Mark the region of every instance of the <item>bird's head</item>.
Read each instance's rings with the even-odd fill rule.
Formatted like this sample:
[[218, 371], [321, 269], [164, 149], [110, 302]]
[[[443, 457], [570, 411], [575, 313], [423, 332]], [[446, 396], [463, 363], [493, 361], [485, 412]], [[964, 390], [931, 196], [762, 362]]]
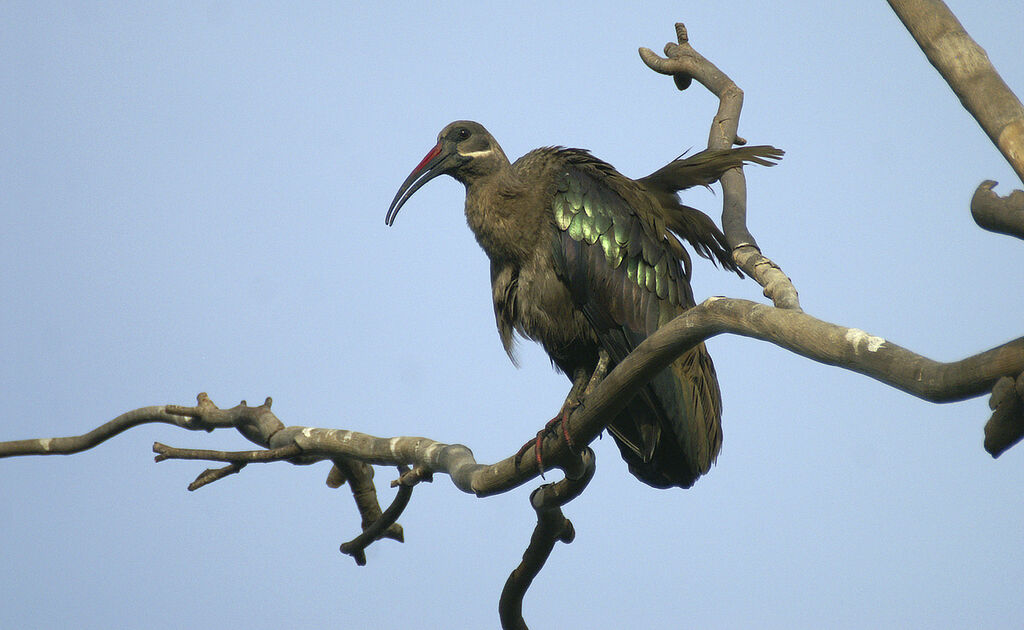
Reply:
[[473, 121], [456, 121], [446, 126], [439, 134], [437, 143], [413, 170], [397, 192], [386, 215], [386, 225], [392, 225], [402, 205], [422, 186], [439, 175], [448, 174], [466, 185], [478, 177], [493, 173], [509, 162], [497, 142], [483, 126]]

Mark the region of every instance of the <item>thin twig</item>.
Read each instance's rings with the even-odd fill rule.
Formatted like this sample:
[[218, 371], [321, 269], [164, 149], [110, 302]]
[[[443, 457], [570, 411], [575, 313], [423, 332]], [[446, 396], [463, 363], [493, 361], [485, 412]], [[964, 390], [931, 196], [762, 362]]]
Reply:
[[414, 486], [421, 482], [433, 482], [433, 472], [421, 465], [415, 467], [407, 472], [402, 474], [396, 479], [391, 482], [391, 487], [406, 486]]
[[302, 448], [295, 444], [267, 450], [241, 451], [225, 451], [194, 449], [185, 449], [173, 447], [157, 442], [153, 446], [153, 452], [158, 453], [154, 459], [159, 462], [171, 459], [186, 460], [199, 460], [218, 461], [236, 463], [259, 463], [279, 461], [290, 459], [302, 454]]
[[42, 438], [0, 442], [0, 458], [27, 455], [64, 455], [77, 453], [91, 448], [131, 428], [149, 423], [161, 423], [174, 425], [182, 428], [195, 430], [200, 428], [193, 423], [192, 419], [169, 412], [167, 406], [150, 406], [137, 409], [123, 414], [83, 435], [66, 437]]
[[204, 486], [241, 471], [247, 465], [244, 463], [232, 463], [227, 466], [215, 469], [206, 469], [186, 488], [190, 491], [194, 491]]

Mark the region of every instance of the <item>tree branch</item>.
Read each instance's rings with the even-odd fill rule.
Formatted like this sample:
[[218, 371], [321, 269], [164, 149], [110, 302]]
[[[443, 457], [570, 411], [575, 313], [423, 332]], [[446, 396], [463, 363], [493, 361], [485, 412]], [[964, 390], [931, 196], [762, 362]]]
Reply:
[[246, 463], [233, 463], [221, 468], [210, 468], [203, 471], [187, 488], [190, 491], [194, 491], [204, 486], [241, 471], [245, 467]]
[[[708, 149], [723, 149], [747, 142], [737, 135], [740, 113], [742, 108], [743, 92], [728, 76], [700, 54], [689, 44], [687, 31], [683, 23], [676, 23], [677, 43], [667, 43], [664, 50], [667, 58], [660, 57], [648, 48], [639, 48], [641, 59], [654, 71], [672, 76], [678, 88], [684, 91], [694, 78], [719, 98], [720, 104], [711, 126]], [[800, 310], [798, 294], [791, 281], [777, 264], [761, 254], [760, 248], [746, 226], [746, 186], [742, 166], [725, 172], [720, 179], [723, 190], [722, 227], [737, 265], [764, 288], [764, 293], [777, 307]]]
[[1024, 107], [992, 65], [985, 51], [974, 41], [942, 0], [889, 0], [889, 4], [933, 65], [960, 100], [963, 106], [976, 120], [1024, 183]]
[[991, 418], [985, 427], [985, 449], [995, 458], [1024, 438], [1024, 372], [1015, 379], [1007, 377], [999, 379], [993, 388], [990, 400], [990, 408], [994, 411]]
[[566, 477], [559, 482], [543, 485], [531, 493], [530, 501], [536, 512], [538, 521], [520, 565], [512, 571], [502, 591], [499, 601], [499, 614], [502, 629], [526, 630], [527, 626], [522, 615], [522, 603], [526, 592], [546, 562], [556, 542], [571, 543], [574, 538], [574, 529], [571, 522], [565, 517], [560, 508], [580, 494], [590, 482], [596, 469], [596, 460], [593, 452], [588, 446], [578, 458], [578, 468], [567, 472]]
[[[731, 298], [712, 298], [692, 308], [651, 335], [610, 372], [571, 415], [570, 434], [577, 445], [589, 444], [648, 380], [686, 350], [711, 337], [727, 333], [763, 340], [819, 362], [860, 373], [931, 402], [949, 402], [984, 395], [1003, 377], [1017, 378], [1024, 370], [1024, 337], [965, 359], [947, 363], [934, 361], [866, 332], [825, 322], [801, 312]], [[469, 448], [459, 444], [445, 444], [423, 437], [380, 438], [356, 431], [295, 426], [283, 428], [267, 407], [239, 407], [220, 411], [205, 397], [202, 409], [167, 406], [179, 413], [230, 426], [221, 417], [233, 417], [239, 431], [272, 449], [297, 445], [302, 453], [287, 460], [298, 465], [338, 458], [373, 465], [412, 465], [426, 474], [436, 472], [447, 474], [459, 489], [482, 497], [511, 490], [539, 475], [532, 445], [516, 467], [514, 455], [492, 465], [478, 464]], [[542, 440], [542, 459], [549, 468], [565, 469], [574, 465], [575, 458], [555, 431]], [[22, 441], [0, 443], [0, 455], [50, 454], [54, 451], [25, 451]], [[238, 461], [239, 455], [215, 452], [217, 461]], [[132, 411], [127, 416], [162, 407]]]
[[[404, 511], [411, 497], [415, 483], [399, 483], [396, 496], [391, 505], [373, 522], [369, 524], [364, 523], [363, 532], [352, 540], [340, 545], [340, 551], [353, 557], [359, 567], [366, 564], [365, 548], [375, 541], [383, 537], [395, 538], [393, 534], [389, 535], [389, 531], [397, 524], [397, 520]], [[409, 468], [403, 465], [398, 467], [401, 477], [405, 477], [409, 472]]]
[[[348, 481], [353, 498], [361, 517], [361, 528], [364, 532], [382, 518], [382, 514], [374, 482], [374, 471], [373, 467], [359, 460], [339, 457], [333, 457], [332, 461], [334, 465], [328, 479], [328, 485], [335, 487], [331, 482], [331, 478], [336, 475]], [[404, 543], [404, 532], [402, 526], [396, 522], [392, 522], [378, 538], [388, 538]]]
[[158, 455], [153, 459], [157, 462], [173, 459], [186, 460], [202, 460], [228, 462], [237, 464], [258, 463], [287, 460], [302, 454], [302, 449], [293, 444], [270, 450], [248, 451], [221, 451], [197, 449], [185, 449], [172, 447], [156, 442], [153, 446], [153, 451]]
[[995, 193], [992, 188], [998, 183], [989, 179], [979, 185], [971, 200], [971, 212], [976, 223], [984, 229], [1024, 239], [1024, 191], [1016, 190], [1006, 197], [1002, 197]]
[[193, 430], [206, 429], [205, 425], [200, 427], [193, 418], [185, 417], [168, 411], [169, 406], [151, 406], [137, 409], [123, 414], [83, 435], [66, 437], [29, 439], [4, 442], [0, 442], [0, 458], [25, 455], [43, 455], [72, 454], [87, 450], [131, 428], [149, 423], [165, 423]]

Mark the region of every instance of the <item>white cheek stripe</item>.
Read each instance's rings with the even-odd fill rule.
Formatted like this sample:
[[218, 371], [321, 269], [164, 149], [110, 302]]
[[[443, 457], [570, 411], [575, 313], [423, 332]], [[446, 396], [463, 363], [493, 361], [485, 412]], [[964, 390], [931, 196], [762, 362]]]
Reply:
[[490, 149], [479, 151], [475, 151], [467, 153], [464, 153], [459, 150], [459, 154], [464, 157], [479, 157], [487, 155], [493, 153], [493, 148], [488, 148]]

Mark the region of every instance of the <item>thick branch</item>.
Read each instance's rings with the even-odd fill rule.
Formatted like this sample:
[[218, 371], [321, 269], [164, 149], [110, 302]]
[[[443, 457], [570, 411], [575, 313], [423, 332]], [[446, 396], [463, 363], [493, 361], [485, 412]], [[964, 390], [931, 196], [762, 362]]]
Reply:
[[1024, 367], [1024, 337], [960, 361], [945, 363], [934, 361], [859, 329], [840, 326], [817, 319], [809, 315], [776, 308], [744, 300], [721, 298], [712, 298], [681, 315], [651, 336], [623, 361], [605, 381], [613, 380], [621, 367], [624, 372], [646, 373], [659, 370], [681, 352], [698, 342], [719, 334], [731, 333], [766, 341], [816, 361], [864, 374], [891, 386], [931, 402], [951, 402], [981, 395], [989, 391], [999, 377], [1017, 375]]
[[[966, 359], [948, 363], [934, 361], [858, 329], [844, 327], [822, 321], [804, 313], [735, 299], [712, 298], [684, 313], [649, 337], [619, 364], [588, 397], [585, 404], [576, 410], [571, 417], [572, 437], [579, 445], [592, 441], [647, 381], [683, 352], [705, 339], [724, 333], [731, 333], [767, 341], [813, 360], [864, 374], [891, 386], [931, 402], [950, 402], [986, 394], [1001, 377], [1015, 377], [1024, 371], [1024, 337]], [[477, 493], [482, 495], [505, 490], [504, 482], [514, 483], [515, 476], [487, 471], [483, 485], [476, 486]], [[544, 461], [554, 461], [561, 451], [561, 442], [554, 436], [543, 441]], [[493, 466], [493, 471], [508, 470], [510, 458]], [[527, 451], [523, 462], [532, 462], [532, 453]]]
[[1024, 183], [1024, 107], [992, 65], [985, 51], [969, 36], [955, 16], [942, 0], [889, 0], [890, 5], [932, 64], [950, 86], [968, 112], [974, 117]]
[[[743, 92], [728, 76], [700, 54], [689, 44], [687, 31], [683, 24], [676, 23], [677, 43], [668, 43], [664, 48], [667, 59], [660, 57], [648, 48], [639, 48], [640, 56], [649, 67], [657, 72], [673, 76], [679, 90], [686, 89], [694, 78], [719, 98], [720, 104], [710, 130], [708, 148], [722, 149], [746, 142], [737, 135], [740, 113], [742, 108]], [[797, 291], [778, 265], [762, 255], [759, 247], [746, 226], [746, 186], [742, 166], [725, 172], [720, 179], [723, 190], [722, 226], [737, 265], [764, 288], [764, 294], [779, 308], [800, 309]]]

